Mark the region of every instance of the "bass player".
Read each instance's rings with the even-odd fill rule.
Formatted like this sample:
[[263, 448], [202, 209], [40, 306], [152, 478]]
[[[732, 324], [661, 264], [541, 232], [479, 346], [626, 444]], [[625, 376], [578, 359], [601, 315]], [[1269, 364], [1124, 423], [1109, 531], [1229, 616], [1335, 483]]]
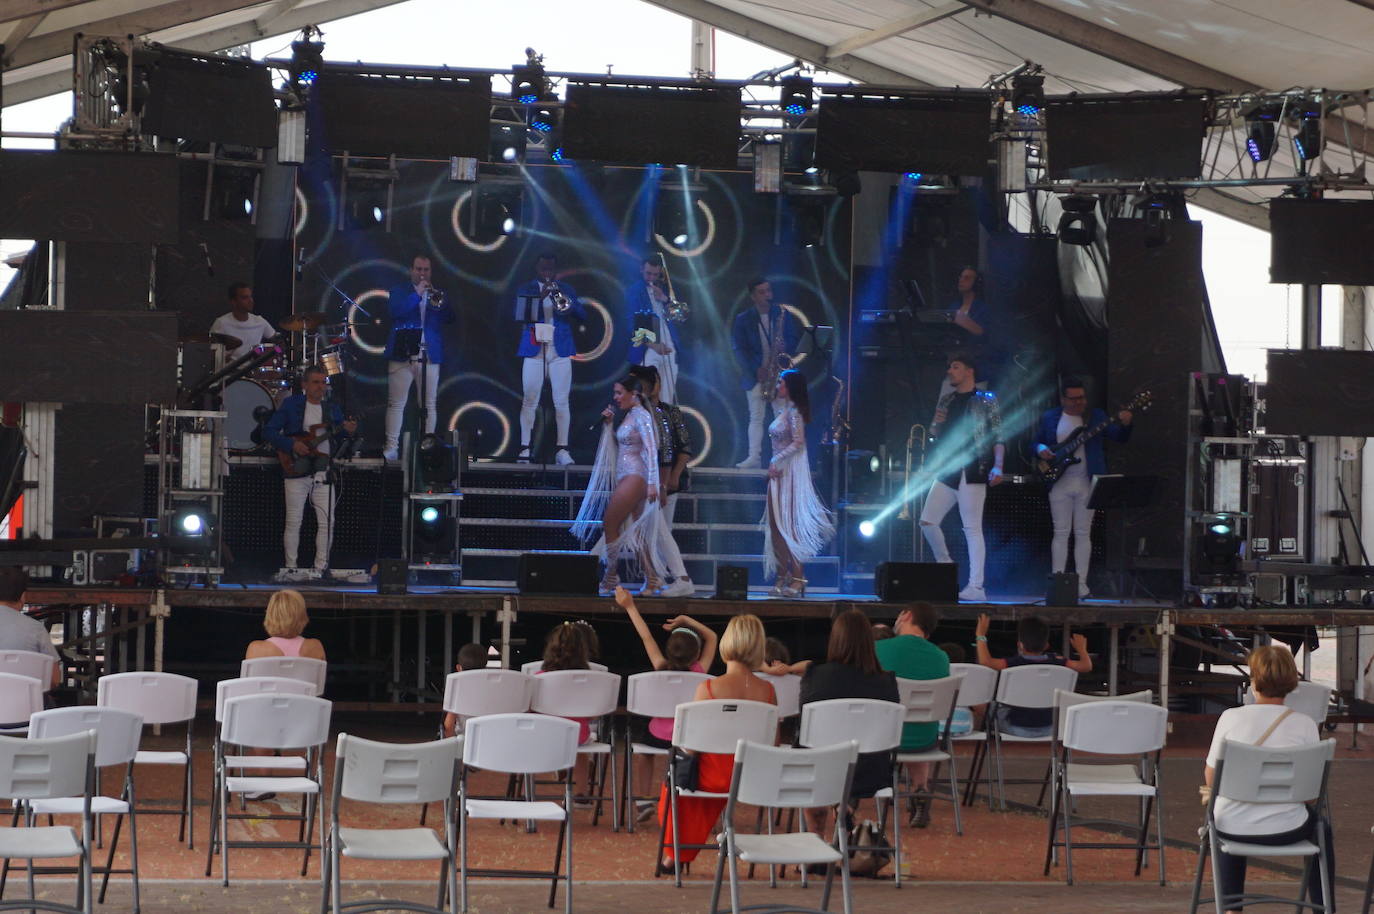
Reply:
[[[302, 393], [286, 398], [265, 425], [265, 434], [277, 450], [283, 468], [285, 517], [284, 538], [285, 565], [276, 576], [277, 581], [315, 580], [322, 578], [327, 567], [332, 541], [334, 494], [328, 475], [331, 453], [342, 439], [354, 437], [357, 429], [356, 421], [345, 418], [339, 403], [325, 400], [327, 374], [320, 366], [312, 366], [303, 373]], [[297, 560], [301, 526], [307, 499], [314, 508], [317, 524], [314, 566], [311, 570], [297, 569]]]
[[[1129, 409], [1119, 410], [1116, 423], [1110, 423], [1104, 410], [1097, 408], [1088, 411], [1084, 381], [1075, 377], [1065, 377], [1061, 383], [1061, 406], [1047, 411], [1041, 416], [1036, 437], [1035, 451], [1039, 460], [1067, 464], [1051, 486], [1048, 495], [1051, 512], [1053, 535], [1051, 545], [1052, 573], [1061, 573], [1066, 569], [1069, 535], [1073, 532], [1075, 568], [1079, 578], [1079, 599], [1089, 596], [1088, 577], [1091, 554], [1091, 529], [1094, 512], [1088, 506], [1093, 477], [1106, 473], [1107, 468], [1101, 438], [1106, 437], [1123, 443], [1129, 440], [1133, 415]], [[1073, 450], [1072, 454], [1055, 454], [1059, 447], [1081, 428], [1104, 425], [1101, 435], [1095, 435]]]

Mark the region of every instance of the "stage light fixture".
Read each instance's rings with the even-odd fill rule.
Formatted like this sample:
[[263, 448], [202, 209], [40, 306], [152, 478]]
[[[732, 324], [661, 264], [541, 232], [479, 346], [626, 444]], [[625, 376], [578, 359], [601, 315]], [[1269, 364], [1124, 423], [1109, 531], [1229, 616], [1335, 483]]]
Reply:
[[421, 437], [418, 443], [415, 478], [417, 488], [431, 492], [450, 492], [455, 490], [458, 476], [459, 458], [459, 450], [436, 434], [430, 433]]
[[225, 165], [215, 165], [213, 179], [214, 194], [217, 201], [218, 217], [226, 221], [237, 221], [252, 220], [256, 202], [257, 188], [257, 172], [255, 168]]
[[820, 246], [824, 243], [828, 197], [793, 195], [789, 197], [793, 226], [793, 231], [797, 244], [804, 249]]
[[502, 122], [493, 122], [490, 127], [489, 160], [493, 162], [513, 164], [524, 161], [528, 140], [526, 126], [520, 123]]
[[324, 43], [316, 39], [321, 35], [313, 26], [307, 26], [302, 34], [302, 38], [292, 43], [292, 58], [288, 73], [292, 83], [299, 87], [310, 87], [316, 83], [324, 67], [323, 51]]
[[1095, 212], [1097, 202], [1095, 197], [1087, 195], [1070, 195], [1059, 198], [1063, 211], [1058, 224], [1057, 232], [1060, 242], [1071, 245], [1086, 246], [1092, 244], [1096, 238], [1097, 224]]
[[700, 241], [700, 234], [704, 229], [704, 219], [695, 208], [695, 198], [692, 194], [683, 192], [681, 185], [674, 182], [661, 185], [655, 202], [654, 215], [654, 232], [676, 247], [686, 249], [694, 246]]
[[871, 539], [877, 532], [877, 525], [871, 520], [865, 519], [859, 523], [858, 530], [861, 536], [867, 539]]
[[848, 498], [852, 501], [858, 501], [870, 499], [877, 499], [881, 498], [883, 478], [881, 457], [876, 452], [864, 450], [851, 450], [847, 456], [847, 483], [846, 490]]
[[804, 118], [811, 110], [814, 103], [814, 88], [812, 79], [798, 75], [789, 75], [780, 81], [781, 90], [779, 103], [782, 110], [788, 118]]
[[453, 503], [448, 501], [425, 502], [417, 500], [414, 504], [412, 518], [411, 554], [409, 559], [414, 563], [450, 564], [456, 560], [457, 546], [457, 528], [456, 519], [450, 507]]
[[1293, 139], [1295, 154], [1299, 160], [1305, 162], [1319, 157], [1324, 144], [1322, 122], [1322, 113], [1320, 105], [1315, 103], [1304, 103], [1298, 115], [1299, 120], [1295, 130]]
[[1256, 163], [1268, 160], [1275, 149], [1277, 137], [1277, 124], [1283, 109], [1281, 104], [1269, 102], [1257, 104], [1244, 113], [1247, 129], [1246, 151], [1249, 156]]
[[431, 505], [423, 507], [420, 511], [420, 519], [425, 525], [433, 524], [440, 518], [441, 514], [438, 508]]
[[1044, 81], [1044, 76], [1035, 74], [1023, 74], [1012, 78], [1012, 93], [1011, 100], [1013, 109], [1018, 113], [1028, 117], [1038, 115], [1043, 109], [1045, 104]]
[[756, 139], [752, 144], [754, 189], [756, 193], [779, 193], [782, 188], [782, 145], [776, 142], [768, 142]]
[[347, 189], [347, 211], [349, 222], [349, 227], [356, 230], [364, 230], [388, 227], [390, 203], [388, 191], [389, 185], [381, 182], [364, 180], [350, 180]]
[[535, 52], [533, 48], [525, 48], [526, 59], [524, 65], [516, 65], [512, 69], [511, 98], [520, 104], [533, 104], [546, 96], [548, 88], [543, 65], [543, 57]]
[[475, 222], [473, 230], [479, 241], [489, 242], [500, 236], [514, 235], [519, 231], [523, 194], [520, 185], [500, 184], [479, 185], [475, 210]]
[[1219, 575], [1232, 575], [1238, 573], [1240, 553], [1243, 544], [1236, 519], [1230, 515], [1220, 514], [1209, 519], [1200, 539], [1200, 555], [1199, 570], [1206, 574]]
[[215, 546], [214, 534], [216, 527], [215, 516], [206, 502], [188, 502], [178, 505], [165, 519], [163, 536], [168, 553], [179, 556], [212, 556]]

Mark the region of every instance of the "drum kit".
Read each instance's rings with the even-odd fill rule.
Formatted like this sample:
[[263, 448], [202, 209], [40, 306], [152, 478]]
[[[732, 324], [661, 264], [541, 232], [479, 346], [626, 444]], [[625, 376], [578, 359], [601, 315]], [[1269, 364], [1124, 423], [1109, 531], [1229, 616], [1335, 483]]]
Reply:
[[[289, 394], [308, 366], [319, 365], [331, 379], [345, 373], [348, 361], [349, 324], [345, 323], [326, 323], [328, 317], [322, 312], [307, 312], [289, 316], [278, 325], [283, 334], [300, 334], [290, 347], [279, 349], [270, 357], [224, 386], [221, 395], [221, 408], [228, 414], [224, 426], [226, 443], [231, 450], [251, 450], [261, 446], [261, 427]], [[178, 342], [185, 348], [187, 344], [218, 344], [226, 352], [242, 346], [242, 339], [218, 332], [183, 336]], [[291, 363], [288, 352], [298, 353], [301, 359], [294, 367]], [[258, 347], [265, 352], [271, 347]]]

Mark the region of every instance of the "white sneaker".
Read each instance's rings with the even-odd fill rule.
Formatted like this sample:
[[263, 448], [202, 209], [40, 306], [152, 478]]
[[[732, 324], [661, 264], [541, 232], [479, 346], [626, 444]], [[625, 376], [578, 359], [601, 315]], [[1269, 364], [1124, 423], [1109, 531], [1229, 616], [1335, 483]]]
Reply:
[[313, 581], [322, 581], [325, 575], [325, 570], [317, 568], [303, 569], [299, 574], [298, 580]]
[[393, 447], [384, 449], [382, 457], [386, 463], [395, 463], [399, 461], [399, 455], [398, 448]]
[[682, 577], [677, 579], [662, 590], [659, 596], [666, 597], [689, 597], [694, 595], [695, 591], [695, 587], [690, 578]]
[[559, 448], [555, 455], [555, 463], [561, 466], [567, 466], [575, 464], [575, 460], [566, 448]]
[[752, 456], [738, 463], [734, 466], [739, 469], [757, 469], [761, 468], [761, 459], [757, 456]]
[[987, 598], [985, 589], [982, 587], [967, 586], [958, 593], [958, 599], [962, 602], [986, 602]]
[[519, 452], [516, 459], [518, 463], [530, 463], [531, 459], [531, 452], [529, 447], [523, 447]]
[[302, 570], [295, 567], [282, 567], [279, 571], [274, 574], [272, 580], [278, 583], [284, 583], [296, 581], [301, 579]]

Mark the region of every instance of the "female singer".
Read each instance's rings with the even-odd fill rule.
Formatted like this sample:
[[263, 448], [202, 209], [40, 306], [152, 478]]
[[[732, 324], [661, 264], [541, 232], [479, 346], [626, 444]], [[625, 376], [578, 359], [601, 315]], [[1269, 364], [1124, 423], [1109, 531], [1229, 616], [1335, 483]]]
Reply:
[[821, 502], [812, 482], [805, 438], [805, 425], [810, 419], [809, 397], [805, 377], [797, 370], [786, 370], [780, 375], [774, 397], [781, 406], [769, 429], [773, 455], [769, 465], [766, 507], [763, 520], [765, 540], [765, 576], [776, 574], [776, 582], [771, 592], [772, 596], [797, 597], [804, 595], [806, 582], [802, 564], [817, 555], [830, 540], [834, 532], [832, 514]]
[[[663, 563], [656, 542], [661, 517], [659, 511], [660, 482], [655, 424], [642, 381], [627, 375], [613, 386], [613, 405], [602, 412], [605, 422], [591, 478], [571, 532], [585, 544], [596, 535], [599, 519], [602, 536], [590, 550], [604, 559], [607, 566], [599, 588], [604, 595], [613, 592], [619, 582], [618, 562], [626, 558], [643, 567], [646, 588], [652, 591], [661, 587]], [[625, 413], [618, 427], [612, 428], [616, 407]]]

